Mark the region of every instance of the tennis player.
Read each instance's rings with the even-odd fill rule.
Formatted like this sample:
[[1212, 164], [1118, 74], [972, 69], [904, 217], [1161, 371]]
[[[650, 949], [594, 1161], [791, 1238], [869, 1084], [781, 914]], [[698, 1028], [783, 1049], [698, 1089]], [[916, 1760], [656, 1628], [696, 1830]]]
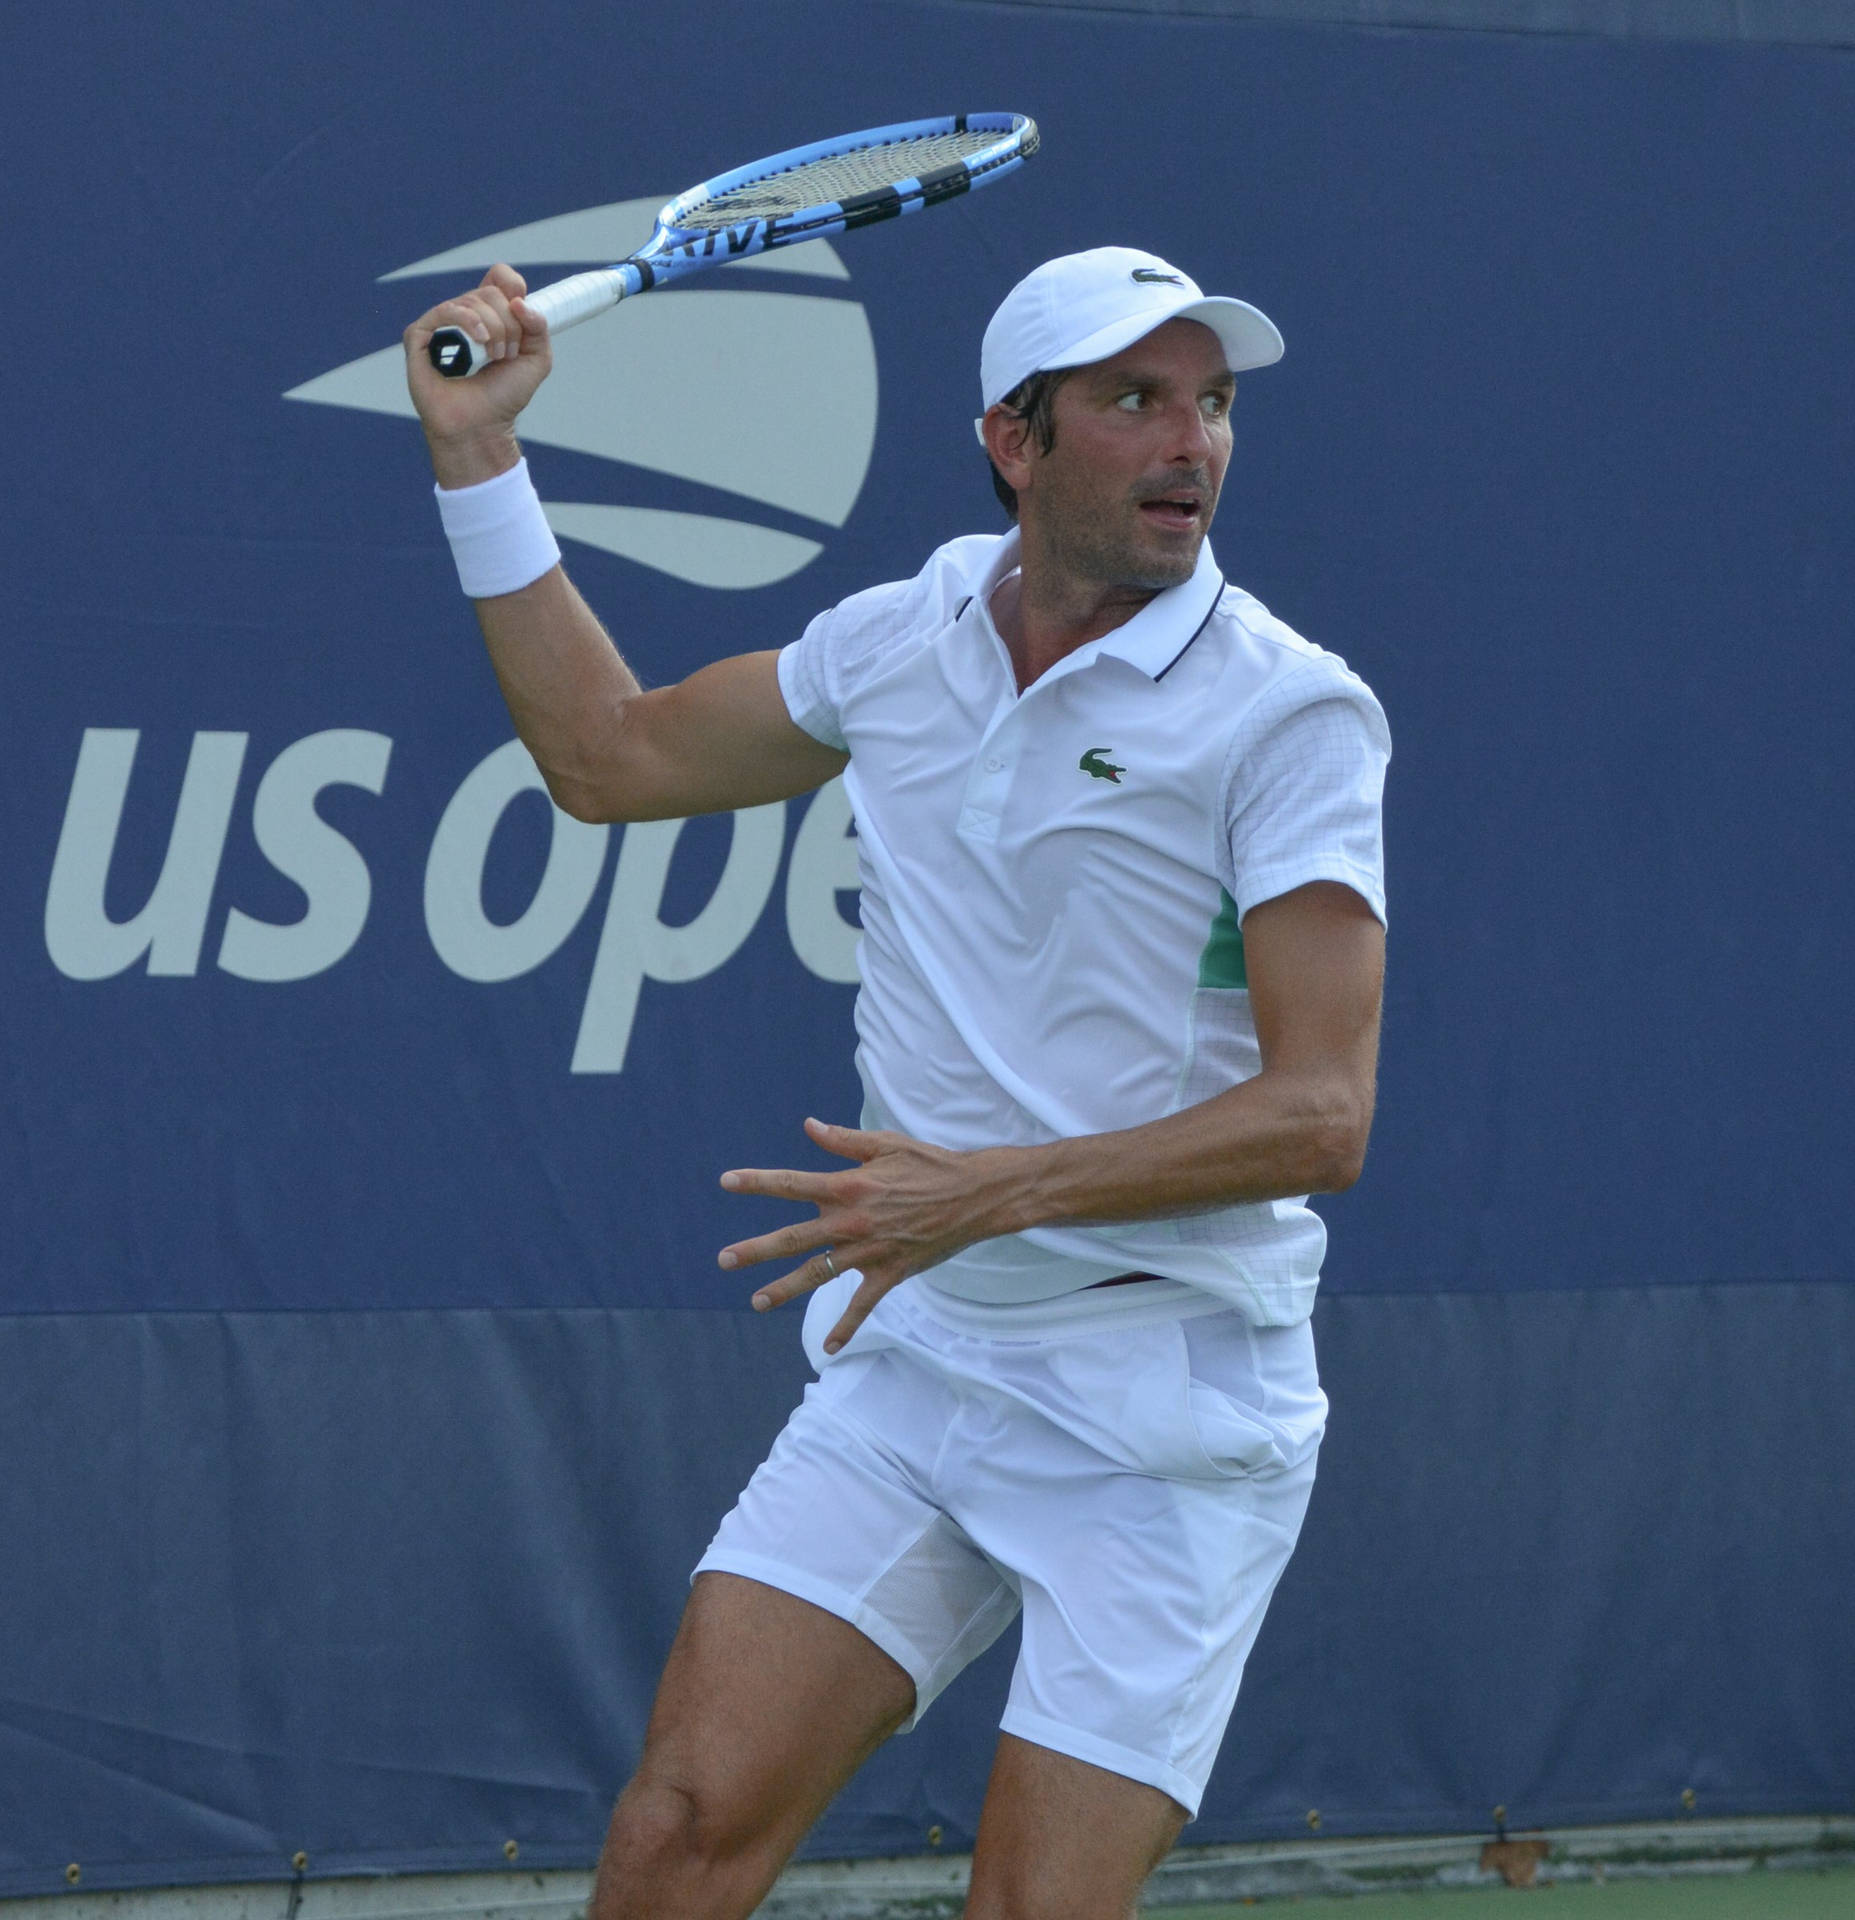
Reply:
[[[1197, 1807], [1267, 1603], [1299, 1533], [1325, 1417], [1308, 1321], [1326, 1236], [1304, 1199], [1358, 1177], [1372, 1114], [1384, 944], [1379, 808], [1389, 744], [1381, 709], [1360, 680], [1223, 578], [1206, 540], [1231, 454], [1235, 377], [1281, 355], [1273, 323], [1148, 253], [1109, 247], [1047, 262], [1012, 290], [984, 333], [980, 434], [1012, 529], [944, 545], [913, 579], [870, 589], [819, 615], [790, 646], [722, 659], [675, 686], [644, 692], [560, 567], [513, 431], [549, 365], [547, 334], [506, 266], [407, 330], [410, 378], [436, 466], [440, 509], [514, 719], [560, 806], [583, 820], [626, 821], [744, 807], [806, 792], [843, 772], [858, 820], [863, 929], [858, 1017], [861, 1125], [804, 1124], [843, 1171], [731, 1170], [725, 1188], [810, 1203], [815, 1217], [721, 1250], [723, 1268], [785, 1263], [752, 1299], [763, 1310], [809, 1293], [804, 1339], [819, 1376], [700, 1563], [633, 1779], [618, 1802], [595, 1885], [594, 1918], [748, 1915], [839, 1787], [1021, 1612], [1024, 1635], [978, 1833], [967, 1913], [990, 1920], [1120, 1920]], [[423, 349], [441, 324], [469, 329], [494, 362], [475, 381], [440, 381]]]

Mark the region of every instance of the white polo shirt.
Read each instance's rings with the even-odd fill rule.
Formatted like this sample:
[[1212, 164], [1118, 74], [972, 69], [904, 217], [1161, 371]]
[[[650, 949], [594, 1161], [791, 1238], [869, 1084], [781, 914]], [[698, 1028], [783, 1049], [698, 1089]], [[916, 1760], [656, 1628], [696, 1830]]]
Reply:
[[[948, 543], [914, 580], [872, 588], [821, 614], [779, 658], [780, 686], [795, 723], [851, 758], [845, 778], [859, 834], [862, 924], [857, 1062], [866, 1096], [864, 1121], [953, 1149], [1032, 1143], [1135, 1126], [1204, 1100], [1260, 1070], [1243, 964], [1240, 919], [1252, 907], [1317, 878], [1349, 884], [1384, 919], [1380, 804], [1390, 739], [1378, 701], [1341, 660], [1306, 641], [1222, 578], [1207, 542], [1190, 581], [1160, 594], [1128, 622], [1059, 662], [1022, 694], [988, 610], [992, 592], [1018, 566], [1017, 532]], [[962, 1301], [1008, 1310], [987, 1318], [1032, 1327], [1125, 1311], [1131, 1289], [1082, 1290], [1129, 1270], [1168, 1276], [1172, 1311], [1230, 1302], [1258, 1325], [1295, 1325], [1311, 1312], [1326, 1230], [1302, 1199], [1286, 1199], [1108, 1227], [1053, 1225], [979, 1243], [913, 1281], [950, 1309]]]

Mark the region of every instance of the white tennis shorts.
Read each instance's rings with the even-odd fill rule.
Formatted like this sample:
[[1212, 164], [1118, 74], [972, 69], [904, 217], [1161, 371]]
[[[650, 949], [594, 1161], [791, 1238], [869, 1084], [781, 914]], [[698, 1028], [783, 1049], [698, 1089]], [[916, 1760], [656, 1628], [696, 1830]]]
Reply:
[[[1115, 1318], [1029, 1338], [1008, 1337], [1016, 1309], [979, 1309], [907, 1286], [889, 1295], [839, 1358], [827, 1362], [696, 1569], [733, 1572], [794, 1594], [855, 1625], [914, 1678], [917, 1720], [940, 1690], [1023, 1610], [1022, 1647], [1001, 1724], [1005, 1732], [1158, 1788], [1195, 1815], [1269, 1599], [1294, 1547], [1309, 1497], [1325, 1414], [1309, 1327], [1254, 1328], [1232, 1309], [1181, 1314], [1177, 1288], [1117, 1288]], [[847, 1273], [814, 1306], [807, 1332], [830, 1326], [857, 1277]]]

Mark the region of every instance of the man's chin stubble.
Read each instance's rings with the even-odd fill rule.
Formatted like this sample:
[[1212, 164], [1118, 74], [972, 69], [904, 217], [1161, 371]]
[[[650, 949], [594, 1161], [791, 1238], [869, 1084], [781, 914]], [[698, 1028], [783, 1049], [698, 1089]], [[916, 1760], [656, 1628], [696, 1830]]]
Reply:
[[1098, 547], [1065, 555], [1066, 570], [1073, 576], [1113, 588], [1154, 594], [1185, 583], [1194, 573], [1203, 539], [1202, 533], [1186, 549], [1171, 553], [1158, 553], [1133, 547]]
[[1152, 592], [1164, 591], [1187, 582], [1195, 571], [1202, 539], [1192, 541], [1189, 551], [1176, 554], [1129, 553], [1126, 557], [1126, 565], [1117, 584]]

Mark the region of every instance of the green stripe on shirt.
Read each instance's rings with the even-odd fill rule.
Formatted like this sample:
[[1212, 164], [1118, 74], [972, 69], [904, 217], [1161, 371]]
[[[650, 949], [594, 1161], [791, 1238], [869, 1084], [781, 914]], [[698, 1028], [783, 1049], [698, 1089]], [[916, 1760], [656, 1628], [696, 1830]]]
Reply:
[[1247, 974], [1243, 941], [1236, 903], [1227, 890], [1220, 889], [1220, 908], [1211, 925], [1210, 934], [1199, 961], [1198, 984], [1199, 988], [1247, 988]]

